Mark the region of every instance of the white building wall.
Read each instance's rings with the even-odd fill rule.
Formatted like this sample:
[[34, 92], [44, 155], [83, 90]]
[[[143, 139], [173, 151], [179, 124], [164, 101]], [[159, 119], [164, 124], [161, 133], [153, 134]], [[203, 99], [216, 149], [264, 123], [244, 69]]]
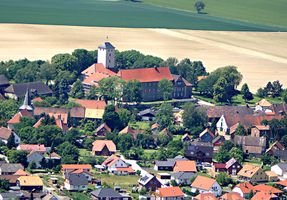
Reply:
[[271, 171], [274, 172], [279, 176], [283, 176], [283, 170], [277, 165], [275, 165], [271, 167]]
[[98, 50], [98, 56], [97, 61], [98, 63], [102, 63], [106, 68], [114, 68], [115, 64], [115, 50], [113, 49], [107, 49], [99, 47]]
[[225, 119], [223, 115], [222, 115], [218, 122], [217, 122], [216, 126], [218, 131], [221, 132], [225, 132], [226, 133], [228, 129], [228, 127]]

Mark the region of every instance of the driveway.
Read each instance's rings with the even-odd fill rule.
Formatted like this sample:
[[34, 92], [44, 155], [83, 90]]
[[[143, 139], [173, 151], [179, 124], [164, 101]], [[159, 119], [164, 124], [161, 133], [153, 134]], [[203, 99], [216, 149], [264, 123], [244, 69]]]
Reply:
[[123, 158], [125, 157], [121, 155], [121, 159], [127, 163], [131, 165], [132, 169], [136, 171], [138, 170], [142, 172], [141, 173], [140, 175], [143, 176], [149, 173], [147, 171], [143, 169], [138, 165], [136, 160], [130, 160]]

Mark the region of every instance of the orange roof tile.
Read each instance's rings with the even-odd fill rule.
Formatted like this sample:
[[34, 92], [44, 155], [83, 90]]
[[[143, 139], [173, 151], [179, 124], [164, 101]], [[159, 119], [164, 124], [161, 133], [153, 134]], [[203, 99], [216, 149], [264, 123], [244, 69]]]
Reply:
[[203, 176], [197, 176], [196, 178], [191, 185], [193, 187], [199, 189], [206, 190], [210, 190], [210, 188], [214, 185], [212, 184], [216, 183], [216, 180], [214, 179]]
[[173, 197], [184, 197], [184, 193], [182, 191], [179, 187], [167, 187], [163, 188], [159, 188], [157, 192], [157, 196], [164, 198]]
[[250, 199], [253, 200], [272, 200], [270, 199], [275, 198], [277, 197], [276, 195], [265, 192], [258, 192]]
[[63, 164], [62, 166], [62, 170], [69, 169], [76, 169], [74, 170], [79, 169], [92, 169], [92, 166], [89, 164]]
[[253, 188], [254, 186], [248, 182], [244, 183], [240, 183], [235, 186], [236, 187], [240, 189], [244, 194], [249, 194]]
[[240, 196], [240, 194], [235, 192], [231, 192], [229, 193], [225, 193], [225, 194], [221, 196], [220, 200], [244, 200], [244, 198]]
[[120, 159], [120, 157], [116, 155], [111, 155], [110, 157], [105, 160], [102, 164], [103, 165], [105, 165], [109, 167], [111, 166]]
[[96, 63], [98, 64], [94, 64], [89, 67], [80, 73], [86, 76], [89, 76], [97, 72], [105, 74], [112, 76], [114, 76], [117, 74], [112, 71], [106, 68], [105, 67], [102, 63]]
[[35, 97], [37, 98], [32, 99], [32, 102], [42, 102], [44, 100], [40, 97]]
[[198, 76], [197, 79], [199, 81], [203, 80], [209, 77], [207, 76]]
[[17, 171], [12, 175], [24, 176], [28, 176], [29, 174], [22, 169], [20, 169]]
[[253, 190], [263, 192], [276, 194], [283, 193], [282, 191], [274, 187], [268, 185], [262, 184], [260, 184], [255, 186], [254, 185]]
[[96, 86], [97, 88], [99, 81], [100, 81], [105, 78], [110, 77], [110, 75], [98, 72], [94, 72], [96, 73], [92, 74], [84, 79], [83, 82], [83, 83], [87, 85]]
[[79, 104], [83, 107], [84, 107], [88, 109], [105, 109], [106, 105], [105, 101], [97, 100], [90, 100], [76, 99], [75, 102]]
[[257, 101], [257, 105], [264, 107], [269, 107], [273, 105], [265, 99], [260, 100], [258, 103]]
[[269, 177], [278, 177], [278, 176], [275, 172], [271, 171], [265, 171], [266, 175]]
[[276, 182], [276, 184], [281, 185], [287, 187], [287, 180], [281, 180], [283, 181]]
[[102, 151], [102, 149], [106, 146], [109, 150], [111, 152], [116, 152], [116, 146], [112, 140], [97, 140], [93, 142], [93, 146], [92, 150], [93, 152], [97, 152]]
[[198, 194], [195, 198], [194, 196], [194, 200], [217, 200], [217, 198], [211, 193], [201, 193], [203, 194]]
[[255, 127], [259, 130], [270, 130], [270, 126], [268, 125], [264, 126], [266, 125], [256, 125]]
[[38, 176], [22, 176], [18, 178], [18, 180], [21, 186], [43, 186], [43, 182], [41, 178]]
[[130, 167], [122, 167], [120, 168], [116, 168], [117, 171], [122, 172], [134, 173], [135, 171]]
[[197, 172], [196, 166], [196, 162], [195, 161], [185, 160], [179, 160], [177, 161], [176, 161], [173, 171], [176, 172]]
[[30, 152], [35, 151], [33, 152], [38, 152], [45, 153], [46, 151], [46, 147], [42, 144], [20, 144], [17, 148], [17, 149]]
[[0, 138], [3, 139], [8, 140], [10, 137], [12, 133], [12, 130], [5, 127], [1, 127], [0, 130]]
[[255, 175], [257, 171], [261, 169], [260, 167], [249, 163], [247, 165], [246, 163], [240, 171], [239, 171], [237, 175], [240, 176], [246, 177], [250, 178], [253, 177], [254, 173]]
[[20, 111], [13, 116], [7, 123], [10, 124], [16, 124], [20, 123], [21, 117], [32, 117], [32, 115], [29, 111], [25, 110], [22, 110]]
[[34, 128], [38, 128], [42, 123], [42, 122], [44, 119], [44, 117], [41, 117], [33, 126]]
[[166, 79], [172, 81], [173, 79], [173, 77], [168, 67], [158, 67], [156, 68], [148, 68], [130, 69], [120, 70], [118, 73], [119, 76], [126, 81], [135, 80], [137, 80], [141, 82], [158, 82], [163, 79]]

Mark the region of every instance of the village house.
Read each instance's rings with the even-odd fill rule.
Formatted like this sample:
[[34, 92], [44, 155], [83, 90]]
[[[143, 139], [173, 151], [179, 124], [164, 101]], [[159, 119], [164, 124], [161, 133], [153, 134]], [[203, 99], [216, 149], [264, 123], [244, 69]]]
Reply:
[[15, 125], [20, 123], [21, 122], [21, 118], [24, 117], [31, 118], [33, 117], [32, 113], [26, 110], [21, 110], [15, 114], [11, 119], [7, 121], [7, 127], [12, 130], [14, 130], [14, 127]]
[[199, 161], [204, 162], [210, 162], [212, 161], [213, 151], [213, 147], [211, 143], [202, 142], [196, 141], [192, 141], [194, 142], [190, 142], [187, 147], [185, 153], [185, 157], [186, 157], [191, 160]]
[[38, 192], [43, 190], [43, 183], [42, 179], [38, 176], [34, 176], [35, 175], [31, 176], [22, 176], [17, 179], [17, 184], [20, 188], [20, 190], [37, 191], [39, 191]]
[[27, 156], [27, 161], [30, 165], [30, 163], [35, 163], [35, 167], [37, 168], [41, 168], [42, 166], [41, 167], [41, 162], [42, 162], [44, 158], [44, 154], [40, 152], [36, 151], [31, 151]]
[[106, 104], [106, 102], [101, 100], [90, 100], [76, 99], [75, 102], [76, 103], [80, 105], [80, 106], [85, 108], [85, 118], [90, 119], [102, 119], [105, 110]]
[[175, 200], [173, 199], [179, 200], [183, 200], [185, 195], [184, 194], [180, 188], [178, 187], [162, 187], [164, 188], [160, 188], [155, 192], [156, 200]]
[[274, 187], [268, 185], [262, 184], [258, 184], [260, 185], [255, 185], [253, 188], [253, 192], [255, 193], [259, 192], [263, 192], [275, 195], [278, 197], [280, 197], [283, 192], [283, 191], [280, 190]]
[[40, 81], [36, 81], [38, 82], [20, 83], [11, 85], [5, 89], [5, 96], [13, 99], [18, 100], [26, 95], [26, 91], [28, 91], [35, 96], [47, 96], [52, 95], [52, 90], [46, 85]]
[[188, 172], [196, 174], [197, 170], [196, 167], [196, 163], [195, 161], [185, 160], [177, 160], [175, 163], [175, 165], [173, 169], [173, 172]]
[[193, 192], [194, 193], [198, 191], [200, 193], [211, 193], [216, 196], [220, 196], [222, 193], [222, 189], [220, 185], [219, 185], [215, 179], [210, 178], [203, 176], [199, 176], [201, 175], [197, 176], [191, 185], [191, 192]]
[[181, 139], [182, 142], [190, 142], [191, 140], [191, 138], [188, 133], [187, 133], [183, 135]]
[[88, 189], [88, 184], [89, 182], [87, 177], [82, 173], [75, 173], [71, 172], [73, 173], [69, 173], [66, 178], [64, 183], [64, 187], [66, 190], [73, 191], [83, 191]]
[[155, 161], [155, 163], [154, 170], [159, 171], [173, 171], [176, 161], [183, 160], [187, 160], [185, 157], [181, 156], [176, 156], [175, 158], [171, 159], [168, 158], [167, 160], [163, 161]]
[[213, 150], [214, 152], [218, 152], [220, 146], [224, 143], [225, 139], [225, 137], [220, 135], [218, 135], [212, 140]]
[[63, 164], [61, 168], [62, 174], [63, 172], [64, 177], [68, 174], [74, 171], [81, 169], [84, 171], [90, 172], [90, 171], [92, 168], [93, 167], [89, 164]]
[[17, 180], [20, 176], [21, 175], [17, 175], [13, 174], [14, 175], [0, 175], [0, 179], [4, 179], [8, 181], [9, 182], [9, 186], [12, 187], [16, 186], [17, 184]]
[[114, 200], [132, 200], [132, 199], [129, 195], [121, 193], [118, 192], [110, 188], [102, 188], [91, 192], [91, 196], [93, 200], [105, 200], [109, 199]]
[[192, 176], [193, 178], [196, 174], [193, 172], [174, 172], [176, 173], [172, 173], [171, 176], [171, 180], [173, 180], [179, 185], [190, 185], [191, 183]]
[[202, 142], [207, 142], [211, 143], [213, 140], [215, 136], [214, 133], [213, 133], [207, 128], [199, 134], [199, 140]]
[[109, 156], [115, 153], [116, 153], [116, 146], [113, 142], [112, 140], [97, 140], [93, 142], [93, 144], [92, 151], [93, 155], [102, 156]]
[[267, 154], [274, 156], [276, 151], [279, 151], [284, 150], [284, 147], [280, 142], [276, 141], [273, 143], [272, 143], [266, 151]]
[[257, 182], [264, 182], [268, 181], [268, 178], [266, 174], [260, 166], [258, 166], [251, 164], [247, 163], [249, 164], [245, 164], [242, 168], [238, 173], [237, 175], [239, 180], [248, 181], [252, 183]]
[[275, 165], [274, 165], [271, 167], [271, 171], [275, 172], [277, 175], [283, 178], [287, 179], [287, 163], [279, 163]]
[[22, 169], [23, 171], [24, 168], [22, 164], [16, 163], [2, 163], [4, 164], [0, 164], [0, 175], [12, 175], [16, 173], [19, 169]]
[[198, 196], [193, 197], [193, 200], [219, 200], [211, 193], [202, 193], [200, 194], [196, 195]]
[[139, 112], [138, 112], [137, 116], [138, 115], [142, 121], [154, 121], [156, 115], [156, 111], [152, 108], [148, 108], [148, 109], [143, 110]]
[[235, 186], [232, 190], [232, 192], [234, 192], [240, 194], [241, 197], [245, 198], [249, 197], [248, 196], [251, 192], [252, 190], [253, 192], [253, 187], [254, 187], [251, 183], [247, 182], [242, 182], [244, 183], [240, 183]]
[[0, 140], [6, 144], [7, 144], [8, 140], [12, 135], [13, 133], [14, 138], [14, 142], [16, 145], [20, 144], [21, 140], [19, 136], [12, 130], [8, 128], [4, 127], [1, 127], [0, 130]]
[[130, 126], [129, 125], [127, 126], [119, 132], [120, 135], [127, 134], [131, 135], [134, 139], [136, 139], [138, 134], [143, 133], [143, 131], [141, 130], [134, 129]]
[[9, 82], [5, 75], [1, 74], [0, 75], [0, 94], [2, 95], [5, 88], [7, 88], [9, 86]]
[[247, 136], [243, 136], [235, 135], [233, 141], [234, 143], [239, 146], [242, 147], [243, 152], [252, 156], [259, 157], [266, 151], [266, 137], [261, 137]]
[[42, 144], [20, 144], [17, 148], [17, 150], [20, 150], [30, 152], [34, 151], [36, 152], [43, 153], [43, 154], [47, 152], [47, 151], [46, 147]]
[[258, 137], [266, 136], [265, 137], [270, 133], [270, 126], [268, 125], [264, 126], [266, 125], [256, 125], [252, 127], [251, 130], [251, 136]]
[[250, 199], [253, 200], [278, 200], [278, 197], [274, 194], [266, 192], [258, 192]]
[[237, 175], [238, 172], [242, 169], [242, 165], [234, 158], [231, 158], [228, 162], [227, 160], [225, 167], [227, 171], [227, 173], [233, 176]]
[[275, 182], [279, 180], [279, 178], [277, 174], [275, 172], [271, 171], [265, 171], [266, 174], [268, 178], [268, 182]]
[[220, 200], [244, 200], [244, 198], [240, 196], [240, 194], [236, 192], [230, 192], [223, 194], [220, 198]]
[[110, 127], [105, 123], [103, 123], [96, 129], [95, 134], [95, 136], [106, 136], [107, 133], [111, 133], [112, 132]]
[[155, 191], [162, 186], [162, 183], [158, 180], [156, 176], [146, 173], [148, 174], [146, 174], [140, 178], [138, 182], [139, 184], [139, 189], [144, 188], [148, 191]]
[[102, 166], [106, 169], [111, 173], [118, 175], [130, 175], [135, 174], [135, 172], [131, 167], [130, 165], [125, 162], [125, 161], [120, 158], [120, 156], [113, 155], [108, 158], [102, 163]]

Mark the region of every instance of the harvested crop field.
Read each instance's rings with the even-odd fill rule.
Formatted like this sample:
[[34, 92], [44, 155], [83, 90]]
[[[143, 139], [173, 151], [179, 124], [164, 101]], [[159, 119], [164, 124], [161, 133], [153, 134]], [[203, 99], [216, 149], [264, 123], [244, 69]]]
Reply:
[[243, 82], [247, 82], [253, 91], [264, 85], [269, 81], [280, 80], [286, 88], [287, 84], [287, 33], [279, 32], [235, 32], [213, 31], [180, 30], [168, 29], [147, 29], [125, 28], [85, 27], [66, 26], [35, 25], [0, 24], [0, 60], [19, 59], [23, 58], [34, 59], [43, 59], [48, 60], [55, 54], [60, 53], [71, 52], [77, 48], [82, 48], [91, 50], [97, 48], [97, 45], [105, 41], [107, 36], [109, 41], [113, 43], [119, 51], [124, 50], [135, 49], [147, 54], [155, 55], [163, 58], [172, 57], [176, 57], [180, 59], [187, 57], [193, 60], [202, 60], [209, 72], [219, 67], [230, 65], [238, 66], [244, 77]]

